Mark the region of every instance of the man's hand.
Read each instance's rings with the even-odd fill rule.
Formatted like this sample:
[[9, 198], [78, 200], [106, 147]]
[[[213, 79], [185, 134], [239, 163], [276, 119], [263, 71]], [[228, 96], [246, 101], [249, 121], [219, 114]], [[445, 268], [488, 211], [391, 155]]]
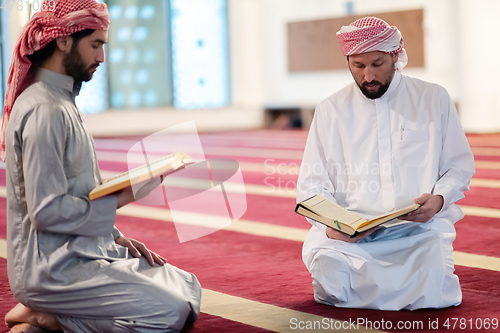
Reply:
[[421, 205], [417, 210], [402, 216], [398, 219], [409, 221], [420, 222], [426, 222], [430, 220], [434, 215], [440, 211], [443, 205], [444, 201], [443, 197], [440, 195], [433, 195], [429, 193], [424, 193], [418, 198], [414, 200], [415, 203]]
[[135, 197], [132, 188], [132, 186], [129, 186], [119, 191], [114, 194], [116, 196], [117, 200], [117, 209], [118, 209], [130, 203], [135, 201]]
[[160, 265], [164, 265], [167, 261], [166, 259], [159, 255], [151, 251], [142, 243], [134, 239], [122, 236], [115, 239], [115, 243], [128, 248], [129, 252], [136, 258], [143, 256], [145, 257], [151, 266], [154, 266], [154, 263], [158, 263]]
[[338, 240], [350, 243], [354, 243], [358, 241], [367, 237], [375, 231], [379, 229], [379, 227], [376, 227], [368, 230], [359, 234], [352, 238], [348, 235], [332, 228], [328, 227], [327, 226], [326, 233], [327, 237], [331, 239]]
[[137, 184], [137, 187], [135, 188], [136, 192], [135, 194], [131, 185], [119, 191], [114, 194], [117, 198], [117, 209], [118, 209], [126, 205], [135, 201], [140, 200], [144, 198], [148, 195], [157, 187], [163, 182], [165, 176], [161, 175], [146, 182], [140, 184], [139, 188]]

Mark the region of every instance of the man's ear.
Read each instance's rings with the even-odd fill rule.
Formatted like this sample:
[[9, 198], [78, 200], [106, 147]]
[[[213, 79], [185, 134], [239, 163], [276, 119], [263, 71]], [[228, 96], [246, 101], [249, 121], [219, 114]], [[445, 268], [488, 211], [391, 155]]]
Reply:
[[65, 53], [70, 51], [73, 43], [73, 38], [70, 36], [65, 36], [63, 37], [57, 37], [56, 40], [57, 47], [60, 51], [65, 52]]
[[394, 55], [393, 53], [393, 60], [395, 64], [398, 60], [399, 58], [399, 53], [395, 53]]

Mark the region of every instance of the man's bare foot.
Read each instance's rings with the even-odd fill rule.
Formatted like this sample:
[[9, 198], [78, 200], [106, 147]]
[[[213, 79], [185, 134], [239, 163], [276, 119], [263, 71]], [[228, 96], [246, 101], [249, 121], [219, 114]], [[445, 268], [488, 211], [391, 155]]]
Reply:
[[50, 331], [42, 328], [33, 326], [27, 323], [22, 323], [24, 324], [19, 324], [12, 327], [9, 333], [44, 333], [53, 332], [55, 331]]
[[[28, 324], [34, 328], [44, 328], [48, 330], [56, 331], [61, 330], [60, 326], [54, 315], [50, 314], [50, 313], [38, 311], [30, 309], [19, 303], [14, 308], [9, 311], [5, 317], [6, 326], [10, 327], [12, 332], [24, 332], [22, 329], [22, 326], [26, 327], [26, 325], [20, 325], [23, 324]], [[42, 332], [44, 331], [35, 331], [29, 330], [25, 332]], [[15, 331], [14, 329], [15, 326], [21, 326], [17, 327]]]

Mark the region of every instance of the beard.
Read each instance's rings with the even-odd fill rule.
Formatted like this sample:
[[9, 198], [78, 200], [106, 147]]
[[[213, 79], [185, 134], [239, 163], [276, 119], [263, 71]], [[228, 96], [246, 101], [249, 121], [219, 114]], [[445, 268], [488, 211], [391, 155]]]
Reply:
[[65, 69], [67, 75], [73, 77], [77, 81], [81, 82], [85, 81], [91, 81], [93, 74], [91, 70], [98, 67], [100, 63], [95, 63], [88, 66], [84, 63], [77, 49], [78, 44], [73, 44], [69, 54], [66, 54], [63, 60], [63, 65]]
[[[383, 84], [379, 81], [373, 80], [375, 81], [369, 82], [364, 82], [360, 85], [358, 84], [359, 87], [361, 91], [367, 98], [372, 99], [377, 99], [384, 95], [385, 93], [388, 89], [391, 81], [387, 82]], [[370, 86], [374, 85], [379, 86], [377, 90], [370, 91], [366, 88], [369, 84]]]
[[[392, 63], [391, 70], [387, 73], [384, 84], [380, 81], [374, 80], [370, 82], [365, 81], [361, 83], [356, 82], [361, 91], [367, 98], [372, 99], [377, 99], [384, 95], [386, 91], [387, 91], [394, 76], [395, 70], [395, 64], [393, 60]], [[368, 90], [368, 86], [375, 87], [373, 86], [378, 86], [378, 89], [374, 90]]]

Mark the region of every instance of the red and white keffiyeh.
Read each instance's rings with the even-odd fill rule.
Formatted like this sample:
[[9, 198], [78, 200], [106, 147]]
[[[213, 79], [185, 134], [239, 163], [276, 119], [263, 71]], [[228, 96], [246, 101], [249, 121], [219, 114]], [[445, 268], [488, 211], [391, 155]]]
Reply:
[[348, 26], [344, 26], [336, 34], [342, 51], [344, 56], [365, 53], [375, 51], [387, 52], [393, 54], [398, 52], [399, 56], [398, 62], [395, 64], [396, 70], [400, 71], [406, 66], [408, 59], [404, 48], [403, 39], [401, 33], [395, 26], [391, 26], [383, 20], [376, 17], [366, 17], [357, 20]]
[[22, 32], [16, 44], [8, 76], [6, 96], [4, 104], [2, 124], [0, 138], [0, 158], [5, 161], [5, 143], [6, 129], [15, 100], [33, 81], [35, 73], [29, 73], [31, 63], [26, 56], [42, 49], [50, 42], [56, 38], [70, 35], [86, 29], [101, 30], [108, 30], [110, 22], [110, 16], [106, 4], [98, 3], [94, 0], [45, 0], [42, 4], [42, 11], [35, 13]]

